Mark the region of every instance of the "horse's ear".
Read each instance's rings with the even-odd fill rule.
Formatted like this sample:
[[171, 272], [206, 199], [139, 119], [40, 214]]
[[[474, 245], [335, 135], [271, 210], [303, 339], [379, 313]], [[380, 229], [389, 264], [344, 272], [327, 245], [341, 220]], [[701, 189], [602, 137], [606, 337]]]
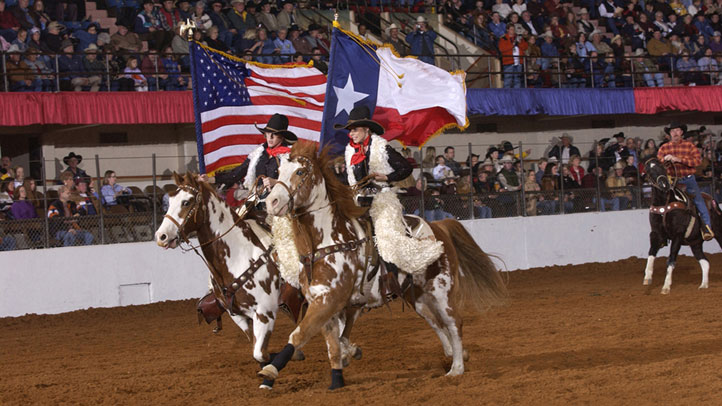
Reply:
[[184, 175], [184, 184], [188, 185], [192, 185], [193, 184], [192, 182], [193, 178], [191, 174], [188, 172], [187, 171]]
[[180, 176], [177, 172], [173, 171], [173, 179], [176, 185], [179, 186], [182, 184], [182, 180]]
[[197, 187], [198, 185], [198, 174], [194, 172], [190, 172], [186, 174], [190, 185], [194, 186], [192, 187]]

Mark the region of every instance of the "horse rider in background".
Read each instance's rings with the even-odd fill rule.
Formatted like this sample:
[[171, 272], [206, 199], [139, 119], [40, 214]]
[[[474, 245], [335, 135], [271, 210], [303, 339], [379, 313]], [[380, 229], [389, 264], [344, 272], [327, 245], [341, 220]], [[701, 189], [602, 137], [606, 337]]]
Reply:
[[667, 167], [668, 175], [677, 177], [677, 182], [681, 184], [685, 185], [687, 194], [693, 197], [694, 201], [704, 225], [702, 228], [702, 237], [706, 242], [714, 238], [714, 233], [712, 233], [710, 215], [705, 203], [698, 185], [695, 178], [696, 167], [700, 165], [701, 161], [700, 153], [692, 143], [682, 138], [688, 126], [674, 122], [668, 127], [663, 129], [670, 137], [670, 141], [661, 146], [656, 156], [660, 161], [672, 163], [673, 167]]

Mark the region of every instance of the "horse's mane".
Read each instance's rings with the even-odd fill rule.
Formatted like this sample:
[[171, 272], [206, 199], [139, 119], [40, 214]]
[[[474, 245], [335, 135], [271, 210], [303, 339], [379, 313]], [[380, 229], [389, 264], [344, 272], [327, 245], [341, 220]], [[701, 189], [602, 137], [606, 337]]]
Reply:
[[325, 182], [326, 188], [330, 201], [334, 202], [339, 214], [350, 220], [355, 219], [365, 214], [367, 209], [359, 206], [354, 202], [352, 189], [338, 180], [331, 167], [331, 163], [336, 157], [331, 154], [328, 146], [323, 149], [317, 158], [318, 147], [316, 143], [308, 141], [299, 141], [293, 147], [291, 151], [291, 159], [298, 157], [305, 157], [311, 161], [323, 177]]

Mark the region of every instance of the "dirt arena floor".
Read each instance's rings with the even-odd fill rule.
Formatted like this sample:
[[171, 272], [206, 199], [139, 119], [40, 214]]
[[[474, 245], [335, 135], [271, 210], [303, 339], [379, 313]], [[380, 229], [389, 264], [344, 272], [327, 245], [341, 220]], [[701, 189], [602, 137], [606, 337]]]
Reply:
[[[687, 256], [679, 260], [671, 295], [660, 296], [665, 261], [658, 258], [653, 289], [647, 291], [641, 286], [644, 260], [630, 259], [613, 263], [543, 268], [509, 274], [510, 304], [481, 315], [469, 315], [464, 322], [464, 344], [472, 356], [462, 377], [448, 378], [443, 375], [449, 364], [433, 331], [420, 318], [397, 303], [389, 309], [377, 309], [363, 316], [356, 325], [354, 341], [363, 347], [363, 360], [353, 362], [345, 371], [346, 387], [333, 392], [326, 391], [331, 377], [324, 343], [317, 337], [305, 349], [306, 361], [289, 363], [271, 392], [258, 390], [257, 365], [251, 358], [251, 347], [238, 328], [226, 317], [224, 331], [214, 336], [209, 325], [198, 325], [193, 300], [124, 308], [87, 310], [59, 315], [0, 319], [0, 405], [307, 405], [522, 404], [673, 405], [719, 404], [722, 397], [722, 255], [712, 255], [711, 289], [699, 292], [700, 272], [697, 263]], [[284, 315], [277, 326], [270, 348], [280, 350], [293, 326]]]

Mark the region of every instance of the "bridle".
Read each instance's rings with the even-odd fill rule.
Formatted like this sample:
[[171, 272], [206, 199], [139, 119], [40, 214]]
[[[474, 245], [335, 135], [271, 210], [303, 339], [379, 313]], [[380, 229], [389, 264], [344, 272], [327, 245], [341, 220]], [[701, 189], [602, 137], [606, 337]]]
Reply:
[[[288, 213], [294, 212], [295, 206], [295, 196], [304, 185], [309, 178], [312, 172], [313, 164], [308, 158], [301, 156], [297, 156], [296, 160], [301, 162], [301, 168], [305, 170], [304, 174], [299, 176], [302, 176], [300, 182], [298, 182], [294, 189], [292, 189], [282, 181], [278, 180], [274, 183], [281, 185], [286, 191], [289, 197], [288, 206]], [[307, 211], [302, 214], [308, 213]], [[298, 175], [298, 171], [295, 173]]]

